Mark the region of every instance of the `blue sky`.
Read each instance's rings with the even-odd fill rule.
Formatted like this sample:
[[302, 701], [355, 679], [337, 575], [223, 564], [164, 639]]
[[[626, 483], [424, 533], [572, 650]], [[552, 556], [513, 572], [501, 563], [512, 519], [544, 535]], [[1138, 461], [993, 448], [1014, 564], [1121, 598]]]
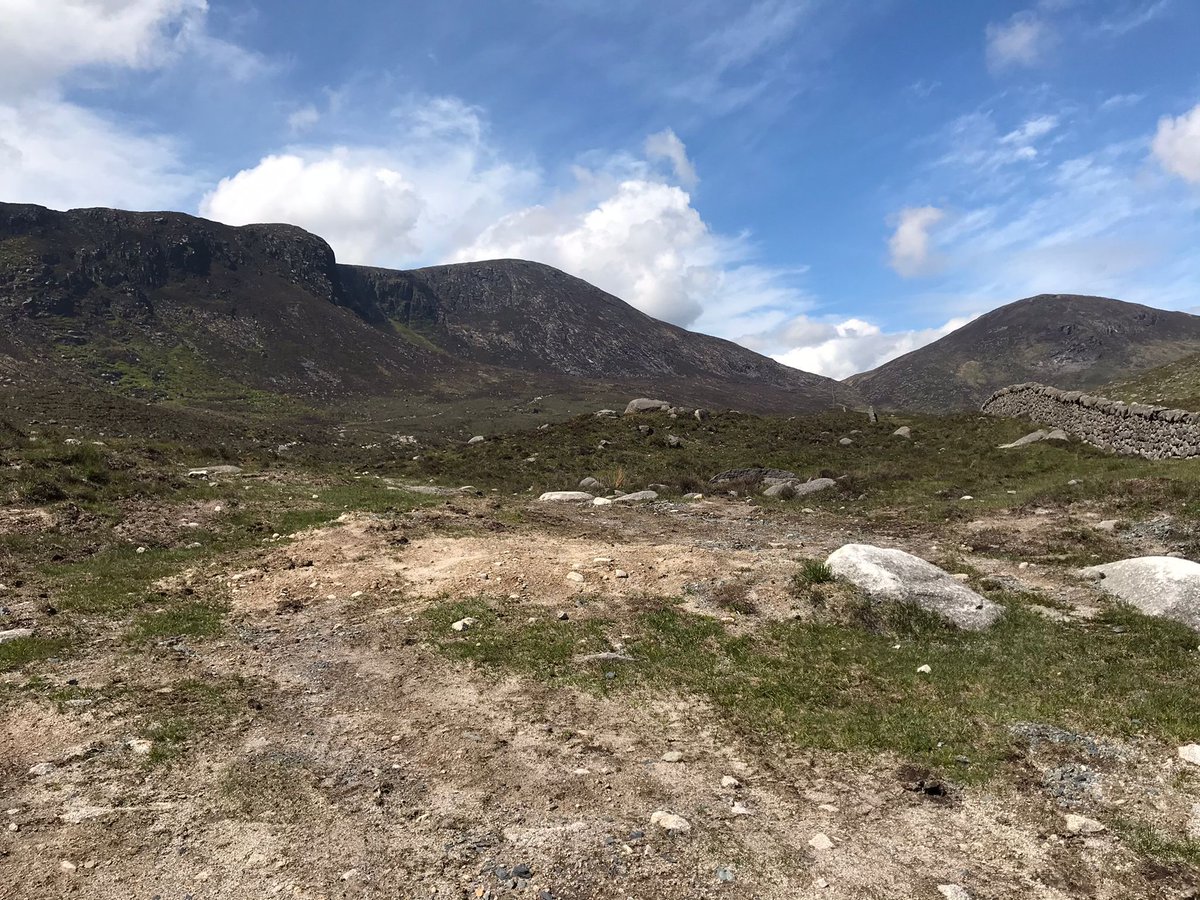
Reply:
[[929, 3], [912, 0], [686, 0], [441, 0], [437, 2], [317, 2], [313, 0], [0, 0], [0, 199], [65, 207], [97, 205], [181, 209], [230, 222], [291, 221], [330, 239], [342, 261], [402, 267], [495, 256], [522, 256], [558, 265], [665, 319], [736, 340], [800, 367], [840, 377], [876, 365], [1002, 303], [1038, 292], [1098, 293], [1180, 310], [1200, 307], [1200, 4], [1188, 0], [1051, 0]]

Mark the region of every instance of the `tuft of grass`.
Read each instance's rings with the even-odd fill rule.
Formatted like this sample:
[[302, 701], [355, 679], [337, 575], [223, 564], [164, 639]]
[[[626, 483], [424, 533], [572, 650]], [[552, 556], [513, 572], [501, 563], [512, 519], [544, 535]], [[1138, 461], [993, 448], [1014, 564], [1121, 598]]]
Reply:
[[804, 586], [831, 583], [835, 580], [835, 575], [828, 565], [823, 561], [812, 559], [807, 559], [802, 562], [799, 570], [794, 577], [794, 581], [797, 585]]
[[27, 637], [14, 639], [0, 644], [0, 673], [20, 669], [30, 663], [40, 661], [57, 655], [65, 650], [70, 643], [66, 638], [42, 637], [34, 635]]

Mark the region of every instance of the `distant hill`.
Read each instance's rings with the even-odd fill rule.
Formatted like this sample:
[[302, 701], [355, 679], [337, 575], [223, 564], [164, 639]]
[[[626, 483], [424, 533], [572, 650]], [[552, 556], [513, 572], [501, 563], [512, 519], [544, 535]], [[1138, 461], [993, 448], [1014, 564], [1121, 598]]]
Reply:
[[1200, 350], [1200, 317], [1106, 298], [1074, 295], [1036, 295], [993, 310], [937, 341], [846, 381], [879, 407], [939, 413], [977, 408], [994, 390], [1010, 384], [1033, 381], [1068, 389], [1094, 389], [1172, 362]]
[[89, 396], [91, 405], [119, 418], [129, 401], [214, 413], [257, 408], [276, 417], [318, 407], [344, 416], [367, 403], [373, 416], [386, 414], [392, 401], [403, 402], [407, 419], [419, 421], [423, 401], [451, 410], [485, 410], [550, 392], [585, 407], [650, 394], [681, 404], [727, 406], [765, 412], [808, 412], [855, 400], [855, 391], [830, 379], [791, 369], [740, 346], [659, 322], [600, 289], [548, 266], [511, 259], [403, 272], [339, 265], [325, 240], [290, 225], [254, 225], [237, 228], [177, 213], [139, 213], [96, 208], [58, 212], [31, 205], [0, 204], [0, 392], [31, 409], [70, 411], [69, 397]]

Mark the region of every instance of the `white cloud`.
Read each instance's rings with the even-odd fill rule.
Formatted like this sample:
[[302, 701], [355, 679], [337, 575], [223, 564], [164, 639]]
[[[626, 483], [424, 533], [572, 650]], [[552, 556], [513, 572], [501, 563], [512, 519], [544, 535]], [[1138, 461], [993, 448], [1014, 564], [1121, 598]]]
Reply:
[[698, 182], [698, 177], [695, 169], [687, 154], [685, 146], [673, 130], [668, 129], [651, 135], [646, 140], [644, 147], [648, 159], [665, 159], [672, 164], [676, 176], [684, 187], [693, 188]]
[[1041, 63], [1046, 53], [1056, 42], [1054, 31], [1047, 21], [1030, 10], [1016, 13], [1005, 23], [990, 23], [986, 30], [986, 53], [989, 66], [995, 71], [1015, 67], [1032, 67]]
[[912, 277], [929, 272], [934, 263], [932, 240], [929, 231], [945, 218], [945, 212], [936, 206], [908, 207], [899, 213], [896, 228], [889, 240], [890, 266], [903, 277]]
[[746, 344], [772, 353], [775, 359], [787, 365], [839, 379], [872, 369], [892, 359], [932, 342], [969, 322], [969, 317], [955, 318], [936, 328], [888, 332], [878, 325], [859, 318], [852, 318], [840, 321], [825, 321], [799, 316], [767, 335], [759, 335], [745, 339]]
[[1018, 128], [1000, 138], [1000, 142], [1006, 144], [1027, 145], [1056, 129], [1059, 123], [1058, 117], [1053, 115], [1041, 115], [1026, 121]]
[[407, 102], [395, 111], [395, 140], [375, 146], [299, 146], [265, 157], [256, 165], [223, 179], [201, 200], [200, 214], [229, 223], [286, 222], [304, 227], [329, 241], [342, 262], [396, 267], [442, 260], [522, 202], [539, 182], [536, 171], [502, 162], [486, 143], [484, 126], [476, 111], [452, 97]]
[[134, 208], [158, 208], [180, 205], [196, 186], [193, 176], [185, 175], [172, 143], [164, 138], [138, 136], [124, 132], [100, 117], [69, 103], [36, 97], [18, 104], [0, 104], [0, 197], [12, 202], [29, 202], [61, 208], [83, 205]]
[[295, 135], [314, 127], [321, 119], [321, 114], [314, 105], [308, 104], [293, 111], [287, 118], [287, 123], [290, 131]]
[[624, 299], [653, 316], [684, 325], [694, 323], [714, 297], [722, 279], [722, 267], [729, 255], [721, 240], [712, 234], [681, 187], [644, 179], [629, 179], [610, 185], [603, 179], [586, 189], [550, 205], [527, 208], [503, 217], [455, 256], [460, 260], [506, 257], [533, 259], [560, 267]]
[[258, 165], [223, 180], [201, 203], [201, 215], [238, 226], [258, 222], [281, 222], [304, 225], [327, 237], [347, 262], [366, 262], [380, 258], [411, 255], [417, 250], [412, 235], [423, 205], [413, 184], [383, 160], [372, 160], [369, 156], [340, 147], [324, 155], [307, 158], [292, 154], [265, 157]]
[[208, 34], [206, 0], [2, 0], [3, 27], [0, 31], [0, 158], [0, 191], [4, 198], [61, 207], [105, 205], [144, 208], [183, 205], [197, 187], [195, 176], [186, 174], [173, 141], [162, 136], [141, 134], [64, 98], [66, 83], [83, 73], [90, 75], [108, 70], [160, 68], [190, 55], [226, 76], [248, 75], [260, 64], [259, 58]]
[[1165, 117], [1160, 120], [1152, 146], [1153, 152], [1165, 169], [1191, 183], [1200, 183], [1200, 103], [1187, 113], [1175, 118]]
[[9, 96], [56, 84], [75, 70], [97, 67], [156, 69], [186, 53], [194, 53], [214, 61], [225, 73], [244, 77], [263, 65], [260, 58], [213, 36], [206, 30], [207, 0], [4, 0], [3, 11], [4, 28], [0, 29], [0, 91]]

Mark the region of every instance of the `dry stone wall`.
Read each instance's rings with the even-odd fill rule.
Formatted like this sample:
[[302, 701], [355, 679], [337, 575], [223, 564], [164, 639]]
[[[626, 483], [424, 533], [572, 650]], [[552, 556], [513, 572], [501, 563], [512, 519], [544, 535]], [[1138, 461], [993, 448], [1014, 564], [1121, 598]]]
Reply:
[[1040, 424], [1059, 428], [1092, 445], [1120, 453], [1154, 459], [1200, 456], [1200, 413], [1134, 403], [1128, 404], [1076, 391], [1065, 391], [1035, 383], [1023, 383], [1004, 388], [994, 393], [982, 406], [983, 413], [999, 417], [1026, 418]]

